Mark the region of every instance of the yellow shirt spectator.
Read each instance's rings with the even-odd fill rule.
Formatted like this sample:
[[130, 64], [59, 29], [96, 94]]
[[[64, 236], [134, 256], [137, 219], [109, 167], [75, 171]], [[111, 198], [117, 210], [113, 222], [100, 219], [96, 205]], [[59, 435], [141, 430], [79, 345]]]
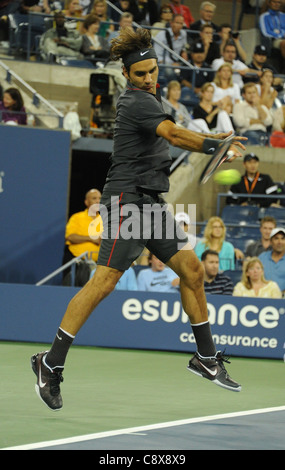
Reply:
[[257, 294], [256, 292], [253, 288], [249, 289], [241, 282], [237, 283], [235, 287], [234, 286], [233, 296], [248, 297], [271, 298], [282, 298], [282, 293], [279, 288], [277, 284], [273, 281], [269, 281], [265, 286], [261, 287]]
[[101, 216], [98, 212], [95, 217], [90, 216], [88, 212], [90, 207], [95, 204], [99, 204], [101, 197], [100, 191], [93, 189], [86, 194], [85, 201], [87, 208], [83, 211], [73, 214], [70, 218], [66, 226], [66, 230], [65, 237], [68, 248], [72, 255], [76, 257], [87, 251], [92, 253], [92, 259], [97, 263], [103, 229], [103, 224]]

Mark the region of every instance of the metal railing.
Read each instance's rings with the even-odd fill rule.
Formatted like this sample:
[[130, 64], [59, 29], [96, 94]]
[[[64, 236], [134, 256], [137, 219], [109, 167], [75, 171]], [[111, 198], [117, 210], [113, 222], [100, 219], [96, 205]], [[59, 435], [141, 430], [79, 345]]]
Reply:
[[[54, 271], [44, 278], [39, 281], [34, 285], [39, 286], [40, 286], [46, 283], [70, 267], [71, 267], [71, 286], [74, 286], [75, 282], [75, 268], [77, 263], [84, 258], [85, 258], [90, 261], [90, 258], [93, 252], [90, 252], [86, 251], [77, 257], [73, 258], [73, 259]], [[96, 265], [95, 261], [93, 265]]]
[[[226, 197], [235, 198], [233, 197], [240, 198], [251, 198], [256, 199], [260, 198], [265, 199], [284, 199], [285, 201], [285, 195], [279, 194], [274, 195], [258, 194], [238, 193], [218, 193], [217, 200], [217, 206], [216, 213], [219, 217], [220, 216], [221, 206], [221, 198]], [[231, 226], [238, 226], [241, 224], [231, 224]], [[246, 225], [249, 226], [251, 225]]]
[[[194, 67], [193, 66], [190, 62], [186, 60], [166, 45], [164, 44], [155, 37], [153, 37], [152, 40], [162, 47], [173, 56], [178, 59], [188, 67], [192, 69]], [[110, 7], [120, 14], [120, 15], [124, 13], [122, 11], [112, 3], [108, 0], [105, 0], [109, 7]], [[141, 25], [133, 21], [132, 25], [138, 28], [145, 28], [150, 29], [152, 28], [146, 25]]]
[[[75, 269], [75, 263], [76, 263], [89, 254], [88, 253], [86, 250], [86, 252], [68, 262], [64, 265], [54, 271], [47, 276], [36, 283], [36, 286], [40, 286], [44, 284], [49, 281], [62, 272], [66, 269], [73, 266]], [[73, 269], [70, 271], [73, 272]]]
[[16, 73], [9, 68], [4, 62], [0, 61], [0, 66], [6, 73], [6, 81], [11, 84], [13, 80], [14, 81], [20, 84], [23, 91], [27, 92], [32, 95], [32, 102], [34, 106], [38, 107], [42, 105], [47, 108], [50, 113], [49, 116], [54, 115], [58, 120], [59, 124], [58, 128], [63, 128], [63, 123], [64, 115], [49, 102], [25, 81]]
[[76, 264], [80, 261], [84, 259], [87, 263], [89, 262], [95, 269], [96, 265], [95, 261], [92, 260], [92, 255], [93, 251], [85, 251], [85, 252], [73, 259], [64, 264], [59, 268], [54, 271], [36, 283], [36, 286], [41, 286], [60, 274], [64, 271], [69, 268], [71, 268], [70, 273], [70, 286], [74, 286], [75, 284], [75, 277], [76, 273], [75, 272]]
[[[196, 85], [195, 84], [196, 67], [194, 66], [187, 60], [182, 57], [168, 46], [160, 41], [156, 37], [152, 37], [152, 41], [156, 43], [164, 49], [180, 62], [183, 65], [176, 66], [161, 64], [158, 66], [163, 69], [164, 67], [176, 69], [189, 69], [193, 70], [192, 82], [192, 86]], [[45, 18], [53, 18], [53, 15], [49, 14], [41, 13], [29, 12], [27, 16], [28, 16], [27, 27], [27, 35], [26, 54], [27, 60], [29, 60], [31, 49], [32, 28], [33, 24], [32, 18], [35, 16], [42, 16]], [[159, 28], [147, 25], [141, 25], [133, 21], [133, 26], [137, 28], [155, 29], [166, 30], [166, 28]], [[121, 15], [124, 12], [115, 5], [108, 0], [106, 2], [110, 9], [115, 11]], [[186, 29], [187, 34], [200, 34], [200, 32], [192, 30]], [[83, 22], [85, 18], [72, 18], [73, 21]], [[235, 16], [235, 1], [231, 12], [233, 13], [232, 22]], [[118, 25], [118, 23], [114, 22], [103, 21], [102, 24], [111, 24]], [[209, 68], [201, 68], [200, 71], [213, 71], [213, 69]], [[234, 71], [235, 75], [238, 73]]]

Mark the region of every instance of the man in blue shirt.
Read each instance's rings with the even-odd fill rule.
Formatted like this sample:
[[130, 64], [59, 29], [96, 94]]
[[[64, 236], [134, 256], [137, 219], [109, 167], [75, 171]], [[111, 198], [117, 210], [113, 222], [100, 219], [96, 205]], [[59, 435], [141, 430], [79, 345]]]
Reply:
[[[187, 35], [186, 30], [183, 29], [184, 20], [183, 19], [183, 15], [177, 13], [173, 18], [170, 24], [171, 27], [161, 31], [156, 35], [154, 43], [154, 48], [156, 52], [159, 63], [172, 66], [177, 66], [182, 65], [177, 56], [173, 55], [169, 52], [162, 46], [159, 44], [163, 44], [180, 56], [182, 50], [184, 49], [187, 42]], [[168, 81], [172, 80], [176, 80], [180, 77], [172, 67], [164, 67], [160, 70]]]
[[268, 4], [269, 8], [266, 12], [260, 15], [260, 28], [262, 35], [272, 41], [272, 47], [279, 49], [282, 55], [283, 59], [285, 58], [285, 14], [280, 9], [282, 4], [281, 0], [269, 0]]
[[285, 229], [278, 227], [272, 230], [270, 237], [271, 238], [272, 250], [261, 253], [259, 257], [263, 264], [264, 267], [265, 279], [275, 281], [278, 285], [283, 293], [285, 292]]
[[138, 286], [138, 290], [147, 291], [158, 292], [179, 293], [179, 279], [176, 274], [173, 270], [169, 268], [154, 255], [150, 254], [150, 259], [149, 259], [151, 266], [150, 268], [144, 269], [138, 274], [137, 282]]

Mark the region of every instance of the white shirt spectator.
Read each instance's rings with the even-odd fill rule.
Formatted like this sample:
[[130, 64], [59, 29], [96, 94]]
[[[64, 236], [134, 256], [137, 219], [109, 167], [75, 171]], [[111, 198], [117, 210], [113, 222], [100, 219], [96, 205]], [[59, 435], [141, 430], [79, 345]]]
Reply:
[[232, 101], [233, 105], [237, 102], [235, 101], [240, 101], [241, 99], [240, 87], [235, 83], [234, 83], [233, 87], [229, 87], [225, 89], [222, 88], [217, 86], [213, 81], [211, 84], [214, 87], [213, 102], [216, 102], [229, 95]]
[[245, 100], [235, 104], [233, 110], [233, 116], [234, 122], [240, 133], [242, 134], [247, 131], [252, 130], [260, 130], [264, 132], [267, 131], [266, 127], [272, 125], [272, 117], [269, 111], [266, 106], [262, 105], [261, 106], [263, 110], [266, 114], [266, 118], [263, 120], [263, 124], [260, 123], [250, 124], [250, 119], [259, 119], [258, 109], [249, 104]]
[[[234, 59], [231, 64], [233, 72], [233, 82], [237, 84], [241, 90], [244, 84], [241, 76], [238, 72], [237, 74], [238, 71], [248, 69], [247, 65], [241, 61], [237, 59]], [[226, 62], [225, 61], [223, 57], [216, 59], [212, 62], [212, 66], [213, 70], [217, 71], [221, 65], [222, 65]]]

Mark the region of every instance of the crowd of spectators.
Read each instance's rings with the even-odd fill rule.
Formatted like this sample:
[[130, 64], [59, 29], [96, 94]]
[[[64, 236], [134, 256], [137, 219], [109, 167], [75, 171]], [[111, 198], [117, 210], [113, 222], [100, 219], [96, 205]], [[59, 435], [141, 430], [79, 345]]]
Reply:
[[[42, 0], [25, 0], [21, 1], [1, 0], [0, 9], [0, 32], [9, 20], [9, 13], [25, 13], [30, 12], [48, 14], [49, 18], [34, 51], [44, 61], [61, 63], [60, 58], [84, 59], [92, 62], [94, 66], [100, 62], [105, 63], [109, 59], [110, 42], [122, 26], [121, 21], [126, 19], [128, 27], [131, 22], [151, 28], [160, 68], [160, 80], [165, 91], [169, 82], [174, 80], [179, 81], [182, 89], [187, 88], [191, 97], [187, 104], [189, 119], [193, 118], [194, 107], [199, 106], [202, 96], [201, 89], [203, 85], [211, 83], [214, 88], [212, 103], [214, 116], [210, 123], [208, 115], [206, 121], [211, 132], [220, 131], [221, 116], [227, 113], [229, 118], [226, 123], [240, 134], [245, 134], [249, 139], [248, 144], [269, 145], [271, 131], [285, 131], [284, 107], [277, 94], [283, 90], [282, 78], [275, 76], [282, 73], [285, 61], [283, 52], [283, 26], [285, 14], [280, 0], [266, 0], [262, 6], [260, 17], [260, 43], [256, 46], [252, 57], [248, 57], [243, 46], [240, 33], [232, 30], [231, 25], [225, 23], [219, 24], [217, 20], [219, 13], [215, 4], [209, 1], [201, 2], [198, 18], [194, 18], [190, 8], [178, 0], [163, 2], [158, 6], [157, 0], [113, 0], [115, 10], [103, 0], [60, 0], [56, 1]], [[279, 70], [271, 64], [272, 50], [280, 50]], [[268, 68], [272, 71], [271, 75], [264, 73]], [[212, 124], [219, 122], [218, 127]]]
[[[178, 0], [162, 3], [159, 9], [156, 0], [122, 0], [114, 1], [115, 10], [103, 0], [69, 0], [54, 2], [46, 0], [25, 0], [17, 5], [19, 12], [38, 12], [49, 14], [51, 21], [47, 30], [42, 33], [36, 51], [43, 61], [63, 63], [58, 60], [63, 57], [79, 60], [87, 60], [95, 66], [100, 62], [106, 63], [109, 58], [110, 40], [117, 35], [121, 27], [129, 26], [134, 23], [151, 28], [160, 70], [159, 80], [165, 95], [169, 82], [178, 81], [182, 90], [187, 89], [190, 95], [185, 104], [182, 92], [180, 101], [186, 106], [188, 116], [185, 123], [194, 119], [204, 119], [207, 128], [212, 132], [218, 132], [227, 128], [247, 137], [249, 145], [269, 145], [271, 133], [275, 131], [283, 133], [285, 129], [285, 107], [283, 103], [283, 82], [281, 77], [284, 67], [283, 25], [284, 19], [281, 2], [277, 0], [265, 0], [260, 17], [260, 42], [255, 48], [252, 57], [248, 57], [242, 43], [240, 32], [232, 31], [231, 25], [225, 23], [219, 24], [216, 19], [219, 13], [214, 3], [207, 1], [201, 3], [199, 17], [195, 19], [190, 8]], [[9, 10], [12, 2], [15, 10], [15, 2], [6, 1], [7, 6], [2, 8], [1, 23], [9, 20]], [[279, 68], [272, 64], [271, 59], [274, 50], [280, 52]], [[277, 21], [279, 26], [272, 27]], [[213, 89], [211, 100], [208, 99]]]
[[[9, 22], [9, 14], [14, 12], [16, 3], [21, 13], [32, 11], [53, 15], [50, 27], [42, 34], [39, 44], [42, 59], [51, 63], [61, 56], [91, 60], [95, 67], [97, 62], [109, 58], [110, 42], [123, 27], [131, 27], [133, 21], [151, 28], [160, 68], [160, 78], [164, 85], [164, 107], [182, 126], [202, 132], [223, 132], [232, 130], [248, 137], [248, 143], [259, 146], [270, 145], [270, 133], [274, 130], [285, 131], [285, 108], [278, 94], [283, 88], [282, 77], [278, 76], [284, 72], [285, 50], [283, 37], [285, 32], [285, 14], [281, 10], [281, 2], [277, 0], [266, 0], [260, 17], [261, 37], [252, 57], [247, 57], [239, 33], [232, 31], [230, 24], [220, 24], [215, 23], [216, 5], [207, 1], [201, 3], [200, 18], [194, 18], [189, 8], [177, 0], [161, 4], [160, 10], [154, 0], [119, 0], [113, 4], [124, 13], [109, 8], [104, 0], [69, 0], [65, 3], [33, 0], [20, 3], [7, 1], [0, 4], [1, 28]], [[208, 294], [281, 297], [285, 289], [285, 229], [277, 225], [274, 219], [262, 219], [260, 228], [261, 238], [256, 240], [243, 252], [227, 239], [227, 229], [221, 217], [211, 217], [207, 222], [202, 238], [192, 245], [205, 270], [205, 289]], [[257, 204], [261, 207], [275, 206], [277, 199], [251, 200], [250, 194], [274, 194], [274, 184], [270, 176], [259, 172], [259, 157], [255, 154], [247, 154], [244, 159], [245, 172], [240, 183], [231, 187], [227, 204]], [[161, 290], [165, 292], [177, 292], [179, 288], [179, 278], [151, 254], [148, 259], [149, 267], [136, 274], [132, 267], [126, 272], [117, 288], [135, 290]], [[89, 243], [93, 258], [99, 255], [100, 238], [92, 239], [86, 227], [99, 215], [89, 216], [88, 210], [92, 195], [98, 197], [98, 192], [93, 190], [86, 195], [86, 209], [78, 216], [72, 216], [67, 226], [64, 262], [81, 253]], [[21, 93], [15, 88], [3, 90], [0, 105], [1, 121], [27, 124], [27, 118]], [[234, 270], [240, 261], [240, 280], [236, 286], [227, 273]], [[280, 65], [278, 71], [270, 60], [273, 49], [280, 51]], [[184, 87], [190, 92], [192, 106], [183, 104], [181, 97]], [[248, 200], [239, 198], [238, 193], [249, 193]], [[190, 67], [185, 66], [185, 61], [190, 63]]]
[[[189, 241], [197, 256], [201, 260], [204, 270], [204, 287], [207, 295], [229, 295], [245, 297], [282, 298], [285, 292], [285, 228], [278, 226], [274, 217], [270, 216], [263, 217], [260, 222], [260, 236], [248, 243], [244, 252], [233, 245], [235, 241], [230, 242], [227, 238], [227, 228], [221, 217], [213, 216], [208, 220], [201, 238], [196, 237], [191, 229], [191, 221], [188, 213], [180, 212], [175, 215], [176, 224], [182, 227], [188, 235]], [[80, 255], [90, 251], [88, 259], [92, 259], [96, 263], [100, 246], [102, 233], [104, 229], [102, 220], [98, 212], [101, 194], [97, 189], [91, 189], [85, 194], [85, 210], [74, 214], [70, 218], [66, 227], [66, 243], [63, 260], [63, 264]], [[155, 256], [147, 250], [143, 257], [139, 258], [123, 275], [116, 287], [117, 290], [175, 293], [179, 292], [180, 286], [180, 280], [175, 273]], [[94, 274], [96, 268], [88, 261], [88, 273], [83, 275], [81, 264], [77, 268], [77, 285], [84, 285]], [[63, 285], [70, 285], [70, 270], [64, 270]], [[239, 275], [233, 277], [231, 273]]]

